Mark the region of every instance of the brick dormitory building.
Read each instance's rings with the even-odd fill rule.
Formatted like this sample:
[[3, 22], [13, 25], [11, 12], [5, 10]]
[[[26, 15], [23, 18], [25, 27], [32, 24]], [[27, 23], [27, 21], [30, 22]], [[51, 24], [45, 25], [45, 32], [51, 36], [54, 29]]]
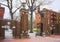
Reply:
[[43, 16], [42, 18], [40, 14], [41, 13], [36, 13], [35, 18], [36, 22], [35, 20], [35, 26], [36, 28], [40, 28], [40, 23], [44, 24], [43, 25], [43, 29], [42, 27], [43, 31], [42, 33], [44, 33], [46, 35], [60, 35], [60, 13], [56, 12], [55, 11], [44, 8], [41, 12], [42, 12]]

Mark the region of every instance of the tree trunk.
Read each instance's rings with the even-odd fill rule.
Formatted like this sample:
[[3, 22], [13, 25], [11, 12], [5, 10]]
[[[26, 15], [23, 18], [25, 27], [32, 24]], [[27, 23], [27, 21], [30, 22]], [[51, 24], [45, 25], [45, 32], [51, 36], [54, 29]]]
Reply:
[[33, 29], [32, 20], [33, 11], [31, 11], [31, 24], [30, 33], [33, 33]]
[[11, 14], [11, 20], [13, 20], [13, 14], [11, 12], [10, 16]]
[[13, 20], [13, 14], [11, 9], [10, 12], [11, 20]]
[[33, 20], [32, 22], [33, 14], [33, 4], [32, 0], [31, 1], [31, 5], [32, 3], [31, 10], [31, 24], [30, 33], [33, 33], [33, 22], [32, 24]]

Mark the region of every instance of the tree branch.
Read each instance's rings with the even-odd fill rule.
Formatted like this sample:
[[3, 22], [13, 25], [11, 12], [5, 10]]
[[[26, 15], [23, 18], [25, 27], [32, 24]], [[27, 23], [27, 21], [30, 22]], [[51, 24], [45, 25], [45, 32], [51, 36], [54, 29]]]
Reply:
[[33, 4], [34, 4], [36, 0], [33, 0]]
[[27, 5], [29, 8], [30, 4], [29, 0], [26, 0]]
[[2, 3], [0, 3], [2, 5], [7, 7], [9, 6]]
[[21, 8], [22, 5], [18, 7], [13, 13], [14, 14], [17, 10]]
[[13, 3], [12, 5], [12, 0], [10, 0], [10, 9], [12, 12], [13, 6], [12, 8]]
[[8, 7], [10, 10], [9, 1], [9, 0], [7, 0]]

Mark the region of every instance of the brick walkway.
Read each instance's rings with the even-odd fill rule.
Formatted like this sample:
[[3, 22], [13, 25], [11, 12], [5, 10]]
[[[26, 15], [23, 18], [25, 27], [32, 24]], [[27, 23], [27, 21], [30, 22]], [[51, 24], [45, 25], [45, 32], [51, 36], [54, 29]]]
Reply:
[[0, 42], [60, 42], [60, 38], [56, 38], [50, 37], [42, 37], [38, 36], [38, 37], [29, 38], [19, 39], [8, 39], [0, 40]]

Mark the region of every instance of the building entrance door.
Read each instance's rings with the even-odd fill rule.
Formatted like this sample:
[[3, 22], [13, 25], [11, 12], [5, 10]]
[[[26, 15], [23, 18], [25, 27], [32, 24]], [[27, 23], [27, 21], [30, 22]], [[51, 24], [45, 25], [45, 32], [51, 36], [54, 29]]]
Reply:
[[40, 33], [41, 37], [43, 33], [43, 23], [41, 23]]

